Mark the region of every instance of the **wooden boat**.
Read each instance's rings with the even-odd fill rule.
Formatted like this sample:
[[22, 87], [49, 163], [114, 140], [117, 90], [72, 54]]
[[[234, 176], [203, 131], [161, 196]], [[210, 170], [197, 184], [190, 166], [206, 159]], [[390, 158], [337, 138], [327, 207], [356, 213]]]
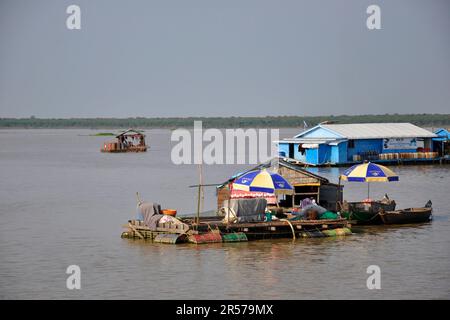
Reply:
[[145, 142], [145, 135], [135, 130], [130, 129], [116, 136], [116, 141], [105, 142], [100, 150], [101, 152], [112, 153], [135, 152], [146, 152], [148, 147]]
[[432, 209], [431, 205], [431, 201], [429, 201], [429, 206], [428, 203], [425, 207], [415, 208], [409, 208], [400, 210], [390, 211], [380, 211], [379, 215], [384, 224], [399, 224], [420, 223], [429, 222], [431, 219]]
[[371, 225], [382, 224], [383, 222], [379, 214], [380, 210], [387, 211], [391, 211], [395, 210], [396, 202], [392, 200], [388, 202], [375, 201], [369, 202], [348, 202], [344, 201], [341, 205], [341, 216], [349, 220], [353, 220], [356, 224]]

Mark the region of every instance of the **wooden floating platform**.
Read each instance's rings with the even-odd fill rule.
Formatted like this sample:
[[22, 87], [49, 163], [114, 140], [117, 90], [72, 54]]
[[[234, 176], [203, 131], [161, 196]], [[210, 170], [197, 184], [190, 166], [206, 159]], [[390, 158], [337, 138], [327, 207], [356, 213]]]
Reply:
[[344, 219], [328, 220], [277, 220], [268, 222], [234, 223], [227, 224], [222, 222], [218, 217], [201, 218], [199, 225], [197, 225], [194, 218], [179, 218], [184, 223], [180, 224], [165, 223], [153, 230], [142, 224], [142, 221], [135, 220], [131, 220], [124, 226], [127, 230], [122, 233], [122, 238], [149, 240], [153, 242], [174, 244], [188, 242], [199, 244], [203, 243], [226, 242], [237, 242], [251, 240], [282, 238], [305, 238], [339, 236], [351, 235], [351, 225], [348, 220]]
[[100, 151], [104, 153], [120, 153], [133, 152], [137, 153], [142, 152], [146, 152], [148, 148], [147, 146], [131, 146], [133, 147], [128, 147], [124, 149], [109, 149], [101, 148]]
[[[417, 165], [440, 164], [450, 164], [450, 159], [447, 157], [438, 157], [434, 158], [413, 158], [409, 159], [405, 158], [401, 159], [375, 159], [369, 161], [385, 165]], [[320, 167], [348, 167], [357, 164], [363, 163], [363, 161], [351, 161], [343, 163], [326, 163], [313, 166]]]
[[233, 232], [241, 232], [245, 234], [249, 240], [253, 240], [279, 238], [287, 238], [308, 237], [308, 234], [314, 234], [310, 232], [322, 232], [326, 230], [342, 228], [346, 228], [350, 229], [351, 226], [348, 220], [344, 219], [339, 219], [335, 220], [298, 220], [294, 221], [286, 220], [277, 220], [268, 222], [238, 223], [226, 224], [219, 221], [201, 221], [197, 229], [205, 232], [209, 229], [217, 229], [224, 233]]

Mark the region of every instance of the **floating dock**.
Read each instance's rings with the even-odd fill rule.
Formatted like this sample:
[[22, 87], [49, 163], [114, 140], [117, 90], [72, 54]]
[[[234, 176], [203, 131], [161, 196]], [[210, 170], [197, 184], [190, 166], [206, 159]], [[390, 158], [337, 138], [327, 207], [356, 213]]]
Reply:
[[449, 134], [447, 130], [442, 129], [432, 132], [409, 123], [362, 123], [342, 124], [323, 122], [312, 128], [306, 128], [301, 132], [291, 138], [275, 141], [278, 145], [279, 155], [285, 158], [293, 159], [305, 164], [315, 166], [349, 166], [367, 161], [385, 164], [408, 164], [447, 163]]
[[122, 238], [148, 240], [154, 242], [175, 244], [188, 242], [198, 244], [202, 243], [235, 242], [265, 239], [284, 238], [289, 238], [293, 239], [300, 238], [325, 237], [336, 236], [345, 236], [351, 234], [351, 225], [349, 221], [345, 219], [323, 220], [287, 220], [283, 219], [266, 222], [242, 223], [223, 223], [219, 217], [201, 218], [199, 225], [194, 218], [180, 218], [181, 224], [176, 224], [168, 223], [157, 227], [154, 231], [144, 225], [142, 221], [136, 220], [131, 220], [123, 227], [127, 230], [122, 233]]

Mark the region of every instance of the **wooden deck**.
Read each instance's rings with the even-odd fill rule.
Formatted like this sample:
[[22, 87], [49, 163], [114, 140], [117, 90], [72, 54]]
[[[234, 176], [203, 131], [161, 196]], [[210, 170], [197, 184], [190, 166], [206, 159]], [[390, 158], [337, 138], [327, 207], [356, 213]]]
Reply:
[[135, 153], [142, 152], [146, 152], [148, 148], [148, 146], [131, 146], [133, 147], [128, 147], [124, 149], [105, 150], [102, 147], [100, 151], [106, 153], [118, 153], [135, 152]]
[[187, 236], [195, 234], [205, 234], [209, 232], [220, 232], [221, 234], [238, 233], [243, 233], [247, 236], [248, 240], [252, 240], [278, 238], [292, 238], [305, 237], [311, 233], [344, 228], [350, 228], [351, 225], [347, 219], [325, 220], [298, 220], [294, 221], [284, 220], [278, 220], [267, 222], [237, 223], [224, 223], [217, 217], [201, 218], [199, 225], [194, 222], [194, 218], [181, 218], [182, 224], [173, 224], [169, 223], [163, 224], [154, 230], [142, 224], [142, 221], [131, 220], [123, 227], [127, 229], [122, 235], [123, 238], [144, 239], [154, 240], [156, 236], [164, 234], [170, 234]]

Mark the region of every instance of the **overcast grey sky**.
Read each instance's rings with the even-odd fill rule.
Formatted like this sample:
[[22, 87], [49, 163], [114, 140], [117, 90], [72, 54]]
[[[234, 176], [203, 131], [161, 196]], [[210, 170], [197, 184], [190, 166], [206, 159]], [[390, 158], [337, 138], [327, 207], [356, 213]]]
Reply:
[[[302, 115], [450, 112], [450, 0], [369, 1], [265, 0], [189, 0], [127, 1], [95, 0], [47, 1], [0, 0], [0, 117], [72, 117], [197, 116]], [[81, 30], [67, 30], [66, 25], [66, 7], [74, 3], [81, 7]], [[368, 30], [366, 26], [366, 9], [371, 3], [381, 6], [381, 30]]]

